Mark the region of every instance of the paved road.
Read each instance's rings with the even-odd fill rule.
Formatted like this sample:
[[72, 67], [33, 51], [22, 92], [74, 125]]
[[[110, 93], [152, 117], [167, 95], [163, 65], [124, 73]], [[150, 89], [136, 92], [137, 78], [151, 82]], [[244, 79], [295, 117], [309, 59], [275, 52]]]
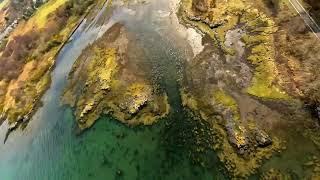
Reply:
[[302, 5], [300, 1], [299, 3], [299, 0], [289, 0], [289, 1], [294, 8], [299, 14], [312, 31], [317, 37], [320, 41], [320, 27], [310, 15]]

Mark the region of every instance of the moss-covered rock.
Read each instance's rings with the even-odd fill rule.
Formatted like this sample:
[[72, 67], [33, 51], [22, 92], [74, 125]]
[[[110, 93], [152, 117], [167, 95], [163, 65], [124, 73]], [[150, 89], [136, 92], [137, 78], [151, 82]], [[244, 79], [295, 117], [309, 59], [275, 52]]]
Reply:
[[245, 32], [242, 39], [246, 46], [248, 54], [246, 58], [250, 64], [254, 65], [254, 74], [251, 81], [251, 85], [246, 88], [247, 92], [252, 95], [264, 98], [281, 99], [287, 99], [290, 97], [276, 85], [276, 79], [278, 72], [275, 62], [275, 52], [273, 44], [274, 40], [273, 35], [277, 30], [275, 22], [260, 11], [252, 7], [250, 3], [239, 0], [228, 1], [227, 3], [218, 1], [214, 1], [214, 5], [210, 6], [211, 8], [204, 12], [200, 13], [195, 12], [192, 8], [192, 1], [188, 0], [184, 0], [180, 11], [182, 15], [181, 19], [186, 23], [209, 35], [217, 45], [221, 47], [224, 52], [232, 55], [232, 49], [226, 47], [225, 44], [227, 32], [238, 27]]
[[[236, 101], [231, 96], [220, 90], [216, 90], [216, 94], [210, 100], [208, 97], [201, 99], [183, 91], [181, 93], [183, 105], [191, 109], [195, 112], [201, 115], [201, 118], [208, 121], [216, 135], [213, 147], [217, 151], [219, 159], [225, 164], [225, 166], [230, 173], [232, 177], [239, 178], [245, 178], [254, 173], [260, 166], [263, 160], [270, 158], [274, 153], [279, 151], [282, 148], [281, 141], [275, 137], [271, 140], [270, 136], [264, 131], [258, 128], [256, 124], [241, 121], [238, 107]], [[208, 104], [209, 101], [212, 104]], [[235, 116], [231, 115], [235, 114]]]
[[75, 108], [75, 115], [81, 129], [89, 128], [103, 114], [109, 114], [124, 123], [131, 125], [137, 125], [139, 124], [148, 125], [152, 124], [161, 118], [167, 115], [169, 111], [169, 104], [165, 93], [156, 91], [152, 83], [148, 78], [147, 73], [148, 69], [142, 65], [145, 59], [142, 49], [135, 45], [131, 34], [127, 32], [122, 25], [116, 24], [109, 29], [105, 34], [92, 45], [85, 49], [75, 64], [69, 78], [69, 85], [66, 89], [63, 98], [64, 102], [69, 104]]
[[[181, 20], [189, 26], [196, 28], [206, 34], [208, 38], [204, 39], [205, 49], [192, 60], [187, 62], [186, 69], [186, 80], [183, 84], [184, 88], [181, 92], [183, 105], [191, 109], [205, 120], [210, 123], [211, 127], [218, 135], [218, 140], [214, 145], [220, 159], [225, 165], [232, 177], [243, 178], [247, 177], [260, 167], [263, 160], [270, 158], [273, 154], [281, 149], [281, 140], [275, 136], [271, 136], [269, 131], [265, 130], [259, 123], [261, 117], [251, 111], [262, 108], [260, 112], [267, 113], [271, 111], [260, 102], [252, 99], [258, 97], [263, 99], [284, 100], [288, 100], [289, 96], [284, 92], [276, 82], [278, 71], [275, 60], [275, 54], [273, 34], [278, 30], [273, 19], [269, 17], [262, 12], [253, 7], [250, 2], [238, 0], [234, 0], [226, 2], [217, 1], [205, 11], [197, 11], [192, 8], [192, 1], [184, 0], [181, 7], [180, 12]], [[251, 106], [256, 108], [248, 108], [243, 106]]]

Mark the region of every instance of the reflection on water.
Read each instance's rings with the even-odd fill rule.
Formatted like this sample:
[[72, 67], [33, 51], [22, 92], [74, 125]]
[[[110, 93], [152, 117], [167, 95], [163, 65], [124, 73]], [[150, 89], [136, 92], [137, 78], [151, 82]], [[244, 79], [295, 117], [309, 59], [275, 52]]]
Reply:
[[[1, 152], [0, 171], [1, 177], [5, 179], [73, 179], [77, 180], [84, 179], [196, 179], [209, 179], [220, 176], [217, 159], [213, 158], [212, 163], [217, 165], [210, 167], [207, 171], [190, 163], [187, 152], [180, 149], [173, 150], [174, 152], [168, 152], [168, 147], [174, 144], [163, 143], [166, 130], [165, 122], [177, 119], [183, 120], [184, 116], [180, 115], [182, 110], [177, 83], [177, 67], [181, 67], [181, 62], [193, 54], [192, 48], [188, 45], [186, 35], [175, 33], [178, 28], [182, 29], [176, 18], [173, 23], [171, 18], [162, 19], [171, 15], [169, 6], [164, 0], [146, 4], [135, 4], [124, 6], [120, 3], [120, 7], [110, 8], [106, 6], [91, 19], [84, 22], [72, 37], [72, 41], [65, 46], [58, 57], [55, 69], [52, 73], [52, 85], [43, 98], [44, 105], [36, 114], [25, 131], [12, 133], [6, 144], [0, 147]], [[108, 117], [102, 117], [95, 126], [80, 136], [76, 136], [73, 131], [75, 124], [72, 114], [72, 110], [66, 106], [60, 106], [60, 96], [67, 80], [67, 75], [76, 59], [84, 48], [98, 38], [115, 22], [119, 22], [125, 25], [129, 31], [135, 33], [139, 43], [144, 49], [153, 67], [154, 76], [159, 76], [158, 79], [163, 88], [167, 91], [172, 105], [175, 109], [169, 119], [164, 120], [152, 127], [143, 127], [129, 128]], [[173, 159], [168, 158], [168, 153], [177, 157]], [[1, 138], [5, 129], [5, 124], [1, 130]]]
[[[52, 85], [43, 98], [43, 106], [35, 115], [26, 130], [12, 133], [5, 145], [0, 145], [0, 179], [16, 180], [27, 179], [34, 180], [53, 179], [69, 180], [94, 179], [227, 179], [224, 168], [213, 151], [208, 151], [206, 157], [207, 168], [192, 163], [189, 144], [193, 142], [191, 137], [185, 136], [191, 128], [198, 125], [193, 121], [193, 117], [182, 108], [178, 82], [183, 76], [184, 61], [188, 61], [203, 49], [200, 36], [193, 29], [187, 29], [179, 24], [177, 17], [173, 12], [178, 6], [174, 1], [158, 0], [153, 2], [125, 4], [121, 1], [115, 1], [112, 8], [106, 5], [100, 10], [96, 10], [83, 22], [70, 41], [63, 49], [58, 56], [55, 69], [52, 73]], [[73, 131], [76, 125], [71, 109], [67, 106], [60, 106], [60, 96], [67, 82], [67, 76], [73, 64], [83, 49], [92, 43], [117, 22], [123, 24], [127, 30], [135, 35], [138, 45], [143, 48], [152, 69], [150, 75], [168, 95], [170, 104], [172, 108], [169, 117], [150, 127], [140, 127], [130, 128], [107, 116], [103, 116], [92, 128], [77, 137]], [[300, 143], [289, 142], [290, 146], [282, 155], [276, 156], [265, 164], [262, 169], [267, 170], [271, 167], [276, 167], [284, 171], [290, 166], [290, 170], [301, 175], [304, 170], [298, 163], [306, 160], [300, 155], [307, 149], [315, 153], [314, 145], [310, 142], [297, 135], [291, 139], [306, 143], [302, 147]], [[4, 137], [7, 127], [5, 123], [0, 129], [0, 138]]]

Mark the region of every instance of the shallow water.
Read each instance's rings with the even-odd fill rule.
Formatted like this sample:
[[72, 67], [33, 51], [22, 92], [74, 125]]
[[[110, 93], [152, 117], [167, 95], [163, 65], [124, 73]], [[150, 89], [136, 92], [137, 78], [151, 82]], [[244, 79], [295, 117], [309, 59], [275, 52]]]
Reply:
[[[76, 32], [70, 43], [65, 46], [58, 56], [55, 70], [52, 73], [52, 85], [43, 98], [43, 107], [38, 110], [26, 130], [22, 132], [18, 131], [11, 134], [6, 144], [0, 146], [0, 169], [1, 179], [19, 180], [24, 179], [73, 179], [77, 180], [84, 179], [211, 179], [215, 177], [224, 177], [219, 171], [221, 168], [216, 158], [212, 156], [212, 163], [217, 165], [206, 169], [191, 164], [186, 150], [167, 147], [175, 144], [163, 143], [164, 137], [168, 136], [165, 124], [168, 121], [183, 120], [182, 109], [179, 96], [177, 67], [181, 66], [180, 62], [192, 55], [192, 50], [185, 38], [174, 33], [167, 34], [170, 29], [174, 32], [177, 27], [168, 19], [162, 20], [169, 15], [169, 8], [163, 0], [152, 3], [131, 5], [118, 7], [116, 2], [114, 8], [105, 7], [96, 15], [94, 19], [85, 21]], [[95, 125], [80, 136], [76, 136], [73, 130], [76, 125], [70, 107], [60, 105], [60, 96], [67, 82], [67, 76], [74, 62], [84, 48], [104, 33], [114, 22], [120, 22], [132, 33], [134, 33], [138, 43], [144, 49], [157, 78], [164, 90], [168, 93], [171, 104], [175, 110], [171, 113], [170, 117], [151, 127], [142, 127], [130, 128], [107, 116], [102, 117]], [[4, 137], [6, 125], [1, 126], [1, 137]]]
[[[201, 47], [199, 42], [190, 43], [187, 31], [183, 26], [179, 25], [173, 10], [176, 6], [172, 1], [158, 0], [150, 2], [142, 3], [123, 4], [119, 1], [114, 1], [112, 8], [105, 6], [100, 10], [96, 9], [89, 17], [94, 17], [85, 20], [73, 36], [72, 41], [65, 46], [57, 58], [56, 67], [52, 73], [52, 85], [43, 98], [43, 105], [34, 116], [25, 131], [17, 131], [11, 134], [6, 144], [0, 146], [0, 179], [17, 180], [25, 179], [36, 180], [52, 179], [57, 180], [108, 179], [222, 179], [228, 179], [223, 166], [217, 158], [214, 152], [207, 152], [207, 159], [210, 163], [205, 168], [191, 163], [187, 147], [179, 144], [180, 138], [179, 133], [189, 130], [190, 125], [185, 121], [188, 117], [181, 105], [178, 80], [183, 76], [183, 62], [187, 61], [197, 53]], [[172, 108], [169, 116], [153, 126], [129, 128], [108, 116], [101, 117], [92, 128], [79, 136], [75, 134], [74, 130], [76, 125], [71, 109], [67, 106], [60, 106], [60, 96], [67, 83], [67, 76], [73, 64], [83, 49], [106, 32], [116, 22], [123, 24], [129, 32], [135, 35], [137, 45], [143, 48], [152, 69], [151, 76], [168, 95], [170, 104]], [[312, 143], [298, 135], [289, 142], [288, 149], [283, 154], [276, 156], [266, 163], [262, 169], [267, 170], [271, 167], [293, 171], [297, 174], [303, 174], [302, 162], [306, 159], [301, 155], [308, 151], [312, 154], [318, 152]], [[4, 138], [7, 126], [6, 123], [0, 127], [0, 138]], [[171, 128], [168, 124], [174, 123], [175, 129]], [[257, 179], [254, 175], [251, 179]], [[302, 148], [301, 142], [305, 143]]]

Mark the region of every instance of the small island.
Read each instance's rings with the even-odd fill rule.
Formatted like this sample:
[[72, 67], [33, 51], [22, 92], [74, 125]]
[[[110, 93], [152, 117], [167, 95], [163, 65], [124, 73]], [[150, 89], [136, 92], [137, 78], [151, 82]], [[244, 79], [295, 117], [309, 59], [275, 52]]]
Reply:
[[148, 77], [149, 68], [142, 48], [137, 45], [132, 34], [127, 31], [123, 25], [116, 23], [109, 30], [91, 45], [85, 49], [75, 63], [69, 77], [69, 84], [64, 93], [63, 98], [63, 102], [70, 105], [75, 108], [75, 115], [80, 129], [85, 129], [91, 127], [96, 120], [103, 114], [107, 114], [111, 115], [121, 122], [130, 125], [150, 125], [169, 114], [169, 106], [166, 93], [159, 90]]
[[[100, 169], [114, 167], [116, 177], [125, 176], [126, 169], [111, 161], [116, 151], [132, 156], [145, 158], [141, 164], [134, 160], [129, 162], [137, 166], [128, 168], [140, 177], [140, 166], [150, 159], [151, 164], [159, 158], [159, 172], [169, 174], [170, 166], [176, 166], [182, 156], [189, 161], [183, 165], [206, 172], [213, 169], [231, 179], [298, 179], [303, 176], [307, 179], [317, 179], [320, 175], [320, 42], [320, 26], [320, 4], [314, 0], [198, 0], [139, 0], [135, 1], [125, 0], [108, 1], [104, 0], [60, 0], [14, 1], [2, 0], [0, 4], [0, 125], [7, 121], [5, 142], [11, 132], [19, 128], [23, 130], [42, 104], [41, 99], [51, 85], [61, 88], [53, 94], [54, 104], [44, 113], [46, 117], [55, 111], [64, 120], [75, 120], [69, 124], [61, 121], [47, 128], [45, 133], [57, 136], [61, 132], [68, 134], [68, 138], [63, 137], [57, 142], [68, 144], [74, 142], [72, 151], [66, 148], [66, 162], [75, 157], [71, 152], [88, 155], [96, 150], [91, 145], [85, 146], [87, 132], [96, 143], [96, 135], [110, 138], [114, 142], [101, 142], [94, 145], [105, 146], [99, 150]], [[52, 77], [56, 65], [65, 66], [57, 62], [60, 52], [75, 56], [63, 56], [63, 62], [70, 59], [67, 70], [58, 78]], [[133, 143], [120, 148], [121, 142], [127, 142], [128, 131], [138, 134], [135, 142], [145, 135], [149, 138], [145, 144]], [[145, 151], [136, 146], [149, 145], [152, 141], [151, 156], [145, 157]], [[77, 134], [84, 133], [80, 137], [65, 130], [75, 126]], [[158, 171], [146, 169], [157, 177]], [[87, 177], [94, 177], [93, 173], [89, 172]], [[161, 9], [160, 4], [169, 6]], [[101, 128], [113, 126], [110, 130]], [[297, 168], [300, 172], [293, 172]]]

